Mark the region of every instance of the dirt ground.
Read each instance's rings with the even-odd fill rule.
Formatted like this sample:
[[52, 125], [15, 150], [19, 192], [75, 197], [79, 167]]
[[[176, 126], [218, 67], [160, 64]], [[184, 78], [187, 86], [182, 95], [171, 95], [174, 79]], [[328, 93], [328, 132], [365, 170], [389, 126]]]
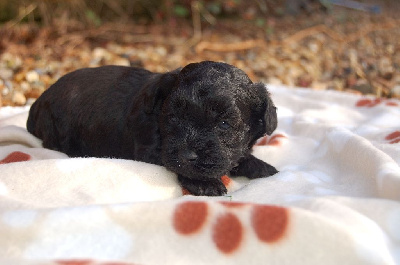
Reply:
[[328, 12], [317, 10], [307, 13], [292, 15], [264, 17], [261, 19], [250, 16], [246, 19], [219, 19], [212, 24], [204, 20], [200, 25], [197, 20], [171, 20], [167, 22], [142, 25], [127, 23], [107, 23], [98, 27], [88, 28], [74, 21], [59, 20], [47, 28], [32, 24], [8, 23], [0, 26], [0, 106], [19, 106], [32, 103], [40, 94], [65, 73], [84, 67], [92, 67], [109, 64], [127, 65], [144, 67], [153, 71], [168, 71], [195, 61], [207, 60], [222, 61], [232, 64], [242, 69], [255, 81], [324, 90], [328, 89], [375, 95], [379, 97], [393, 97], [400, 98], [400, 20], [397, 15], [400, 10], [398, 1], [380, 1], [382, 13], [375, 14], [339, 7], [335, 7]]

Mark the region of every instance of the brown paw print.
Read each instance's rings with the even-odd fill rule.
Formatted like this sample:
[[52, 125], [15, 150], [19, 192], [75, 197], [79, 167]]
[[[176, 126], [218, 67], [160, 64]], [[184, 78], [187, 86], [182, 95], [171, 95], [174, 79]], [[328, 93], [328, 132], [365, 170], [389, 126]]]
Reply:
[[288, 138], [284, 135], [282, 134], [275, 134], [271, 136], [265, 136], [258, 141], [255, 145], [258, 146], [263, 146], [267, 145], [274, 146], [279, 146], [282, 144], [281, 139], [283, 139]]
[[392, 133], [391, 133], [385, 137], [385, 140], [389, 141], [390, 145], [391, 144], [399, 143], [400, 141], [400, 131], [396, 131]]
[[0, 160], [0, 164], [5, 164], [9, 163], [18, 162], [29, 161], [31, 158], [32, 157], [28, 154], [22, 152], [16, 151], [15, 151], [6, 156], [4, 159]]
[[385, 106], [390, 106], [395, 107], [400, 105], [397, 102], [385, 99], [380, 98], [370, 99], [364, 98], [357, 101], [356, 104], [357, 107], [374, 107], [382, 103], [383, 104], [387, 105]]
[[[221, 252], [225, 254], [232, 254], [239, 250], [242, 244], [246, 243], [246, 239], [249, 240], [244, 234], [253, 233], [260, 242], [268, 244], [272, 244], [282, 240], [285, 236], [288, 229], [289, 219], [289, 213], [287, 209], [282, 207], [267, 205], [259, 205], [248, 203], [226, 202], [219, 203], [224, 206], [224, 211], [220, 212], [213, 211], [209, 208], [212, 207], [209, 203], [201, 201], [188, 201], [177, 205], [174, 212], [172, 223], [174, 230], [179, 234], [185, 236], [192, 236], [204, 232], [206, 226], [211, 226], [211, 238], [216, 248]], [[238, 217], [241, 211], [250, 211], [250, 227], [246, 227]]]

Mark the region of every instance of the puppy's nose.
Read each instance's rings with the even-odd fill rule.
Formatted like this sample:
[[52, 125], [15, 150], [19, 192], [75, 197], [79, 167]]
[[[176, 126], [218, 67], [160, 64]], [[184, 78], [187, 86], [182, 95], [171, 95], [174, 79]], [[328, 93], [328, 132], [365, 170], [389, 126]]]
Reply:
[[180, 158], [185, 161], [189, 162], [193, 162], [197, 160], [198, 156], [194, 151], [188, 150], [184, 150], [180, 152]]

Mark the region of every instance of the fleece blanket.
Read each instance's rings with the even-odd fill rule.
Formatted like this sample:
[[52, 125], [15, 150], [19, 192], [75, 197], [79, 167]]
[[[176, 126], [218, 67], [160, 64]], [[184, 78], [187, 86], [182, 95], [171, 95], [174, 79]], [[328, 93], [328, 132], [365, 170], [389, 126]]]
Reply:
[[253, 154], [275, 166], [280, 172], [272, 177], [255, 179], [221, 177], [228, 190], [228, 195], [219, 197], [196, 197], [184, 192], [178, 184], [175, 174], [162, 167], [135, 161], [92, 158], [69, 158], [64, 154], [42, 148], [41, 141], [28, 133], [25, 128], [29, 107], [16, 108], [0, 107], [0, 264], [214, 264], [400, 264], [400, 101], [393, 99], [382, 99], [330, 91], [316, 91], [275, 86], [268, 86], [278, 110], [279, 125], [273, 135], [262, 138], [253, 149]]

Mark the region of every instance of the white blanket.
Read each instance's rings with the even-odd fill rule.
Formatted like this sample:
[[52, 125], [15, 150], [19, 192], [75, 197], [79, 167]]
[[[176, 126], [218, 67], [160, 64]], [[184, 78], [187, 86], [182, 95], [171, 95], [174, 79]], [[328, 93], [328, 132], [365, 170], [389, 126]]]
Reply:
[[0, 107], [0, 264], [255, 264], [400, 264], [400, 102], [396, 100], [383, 100], [330, 91], [316, 91], [270, 86], [269, 90], [278, 109], [278, 127], [272, 136], [261, 139], [253, 149], [256, 156], [275, 166], [280, 172], [272, 177], [252, 180], [222, 177], [228, 189], [228, 195], [220, 197], [196, 197], [183, 194], [175, 175], [162, 167], [140, 162], [114, 159], [82, 158], [72, 159], [61, 153], [42, 148], [40, 141], [28, 133], [24, 128], [29, 108]]

